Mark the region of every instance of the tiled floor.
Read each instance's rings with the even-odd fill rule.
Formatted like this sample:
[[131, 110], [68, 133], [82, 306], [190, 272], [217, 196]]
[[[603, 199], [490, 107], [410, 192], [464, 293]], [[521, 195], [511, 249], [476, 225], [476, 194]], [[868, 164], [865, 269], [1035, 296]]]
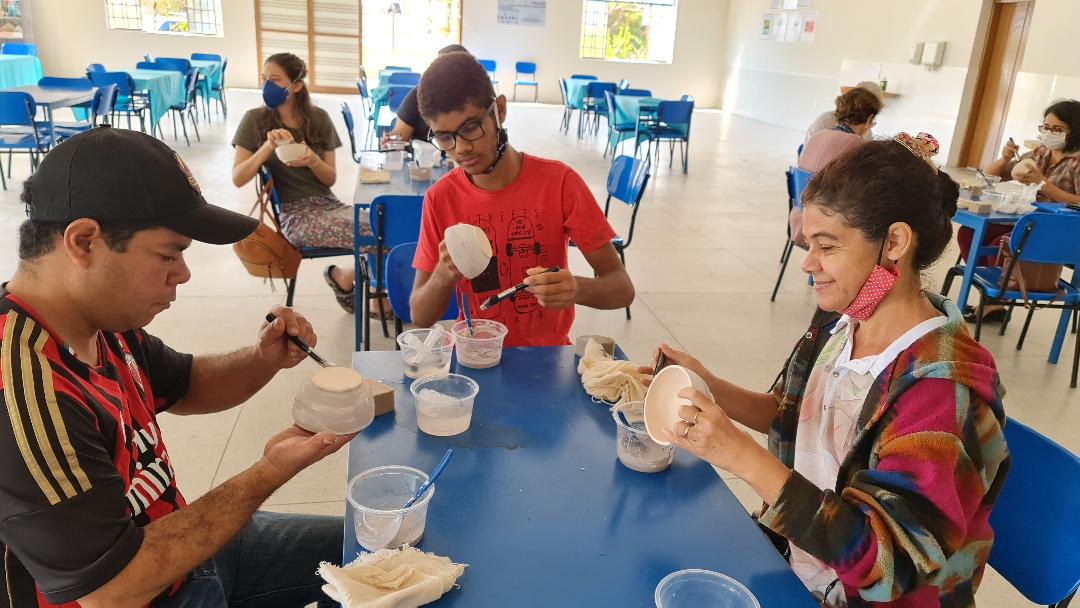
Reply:
[[[573, 333], [613, 335], [633, 359], [645, 361], [660, 340], [692, 352], [720, 375], [749, 387], [767, 388], [813, 311], [814, 298], [797, 266], [802, 254], [796, 252], [775, 304], [768, 301], [779, 264], [786, 212], [783, 174], [801, 133], [715, 112], [699, 111], [695, 116], [689, 176], [663, 167], [652, 177], [638, 219], [638, 229], [628, 256], [628, 269], [638, 289], [631, 322], [621, 312], [580, 309]], [[158, 317], [149, 329], [178, 349], [199, 353], [221, 352], [250, 344], [265, 310], [284, 296], [244, 272], [229, 248], [195, 245], [188, 256], [193, 277], [171, 309]], [[199, 418], [164, 417], [162, 425], [184, 492], [192, 500], [253, 462], [260, 455], [265, 439], [290, 422], [291, 399], [310, 367], [279, 375], [247, 404], [225, 413]], [[1054, 324], [1051, 312], [1038, 314], [1023, 352], [1012, 348], [1020, 327], [1011, 327], [1004, 338], [991, 331], [983, 340], [995, 354], [1007, 391], [1007, 413], [1080, 453], [1080, 390], [1068, 389], [1069, 354], [1056, 367], [1045, 363]], [[557, 131], [559, 107], [512, 104], [507, 123], [513, 143], [524, 151], [562, 160], [580, 172], [599, 197], [603, 190], [608, 162], [600, 157], [601, 139], [580, 141]], [[230, 119], [201, 126], [202, 143], [176, 144], [210, 201], [246, 212], [254, 198], [253, 187], [232, 187], [230, 137], [243, 111], [260, 101], [256, 93], [232, 92]], [[335, 360], [349, 361], [353, 318], [337, 308], [321, 278], [322, 262], [304, 262], [295, 305], [311, 319], [320, 337], [319, 350]], [[343, 513], [346, 453], [342, 452], [303, 473], [273, 496], [267, 506], [284, 512]], [[14, 235], [24, 216], [14, 185], [0, 197], [0, 233], [10, 245], [0, 260], [0, 276], [8, 276], [15, 266]], [[998, 576], [990, 572], [979, 594], [979, 606], [1010, 607], [1029, 605]], [[334, 189], [343, 200], [351, 200], [358, 170], [345, 152], [338, 159], [339, 180]], [[749, 506], [759, 502], [743, 481], [727, 480], [736, 494]], [[625, 229], [629, 213], [618, 205], [612, 220], [617, 230]], [[341, 98], [316, 97], [336, 117]], [[27, 174], [26, 160], [16, 160], [16, 183]], [[940, 270], [926, 276], [928, 286], [940, 286]], [[588, 268], [579, 254], [570, 265], [580, 273]], [[390, 349], [391, 343], [377, 334], [375, 349]]]

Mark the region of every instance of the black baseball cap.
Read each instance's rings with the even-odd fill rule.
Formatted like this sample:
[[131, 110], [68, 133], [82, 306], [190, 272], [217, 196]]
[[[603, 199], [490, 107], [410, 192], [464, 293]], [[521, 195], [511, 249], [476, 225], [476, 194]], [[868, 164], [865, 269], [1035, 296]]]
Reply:
[[207, 203], [195, 178], [177, 153], [158, 139], [137, 131], [100, 126], [70, 138], [47, 153], [38, 168], [27, 182], [31, 200], [26, 213], [31, 220], [54, 222], [70, 222], [84, 217], [99, 221], [148, 222], [168, 228], [195, 240], [213, 244], [234, 243], [251, 234], [259, 224], [257, 219]]

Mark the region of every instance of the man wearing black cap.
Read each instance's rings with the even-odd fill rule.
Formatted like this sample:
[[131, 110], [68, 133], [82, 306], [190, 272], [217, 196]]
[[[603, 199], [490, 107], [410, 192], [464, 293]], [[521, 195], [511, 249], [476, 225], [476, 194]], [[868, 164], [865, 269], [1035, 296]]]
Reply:
[[19, 266], [13, 279], [0, 288], [0, 549], [4, 576], [0, 585], [0, 605], [163, 606], [223, 606], [257, 597], [266, 605], [300, 605], [323, 599], [315, 569], [320, 561], [340, 559], [342, 519], [255, 512], [274, 491], [301, 470], [340, 448], [349, 438], [288, 428], [270, 439], [259, 462], [188, 505], [179, 491], [156, 417], [165, 410], [182, 415], [218, 412], [246, 401], [281, 369], [296, 366], [305, 355], [287, 340], [286, 333], [316, 343], [310, 324], [291, 309], [274, 307], [278, 320], [261, 328], [255, 345], [227, 355], [194, 357], [174, 351], [142, 328], [175, 299], [177, 287], [191, 277], [182, 255], [193, 239], [218, 245], [237, 241], [254, 231], [256, 220], [207, 204], [197, 182], [178, 155], [158, 140], [137, 132], [101, 127], [69, 139], [48, 153], [23, 190], [29, 219], [20, 227]]

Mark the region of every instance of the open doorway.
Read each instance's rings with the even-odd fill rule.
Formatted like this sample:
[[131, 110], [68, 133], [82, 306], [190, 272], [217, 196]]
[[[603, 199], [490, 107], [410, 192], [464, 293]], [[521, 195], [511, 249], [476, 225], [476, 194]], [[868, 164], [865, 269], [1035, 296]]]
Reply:
[[362, 0], [362, 50], [363, 64], [367, 74], [375, 74], [384, 67], [390, 65], [409, 67], [420, 73], [436, 55], [438, 50], [450, 44], [460, 44], [461, 32], [462, 0]]
[[1036, 0], [993, 0], [977, 69], [975, 85], [968, 110], [965, 130], [958, 159], [961, 166], [984, 167], [1000, 154], [1003, 133], [1017, 74], [1020, 69]]

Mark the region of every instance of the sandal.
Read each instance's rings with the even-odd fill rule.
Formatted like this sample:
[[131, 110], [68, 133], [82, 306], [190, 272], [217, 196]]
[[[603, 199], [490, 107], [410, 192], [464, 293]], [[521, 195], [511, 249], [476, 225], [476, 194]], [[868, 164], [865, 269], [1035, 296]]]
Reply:
[[[1004, 321], [1007, 315], [1007, 309], [997, 309], [984, 313], [982, 320], [982, 324], [995, 323], [1000, 323]], [[977, 311], [973, 311], [969, 314], [965, 314], [964, 317], [965, 321], [969, 323], [975, 323], [977, 320]]]
[[334, 265], [328, 265], [324, 270], [323, 275], [324, 279], [333, 292], [337, 303], [348, 313], [353, 314], [355, 310], [354, 305], [354, 298], [352, 289], [347, 291], [339, 286], [332, 276], [332, 271], [337, 267]]

